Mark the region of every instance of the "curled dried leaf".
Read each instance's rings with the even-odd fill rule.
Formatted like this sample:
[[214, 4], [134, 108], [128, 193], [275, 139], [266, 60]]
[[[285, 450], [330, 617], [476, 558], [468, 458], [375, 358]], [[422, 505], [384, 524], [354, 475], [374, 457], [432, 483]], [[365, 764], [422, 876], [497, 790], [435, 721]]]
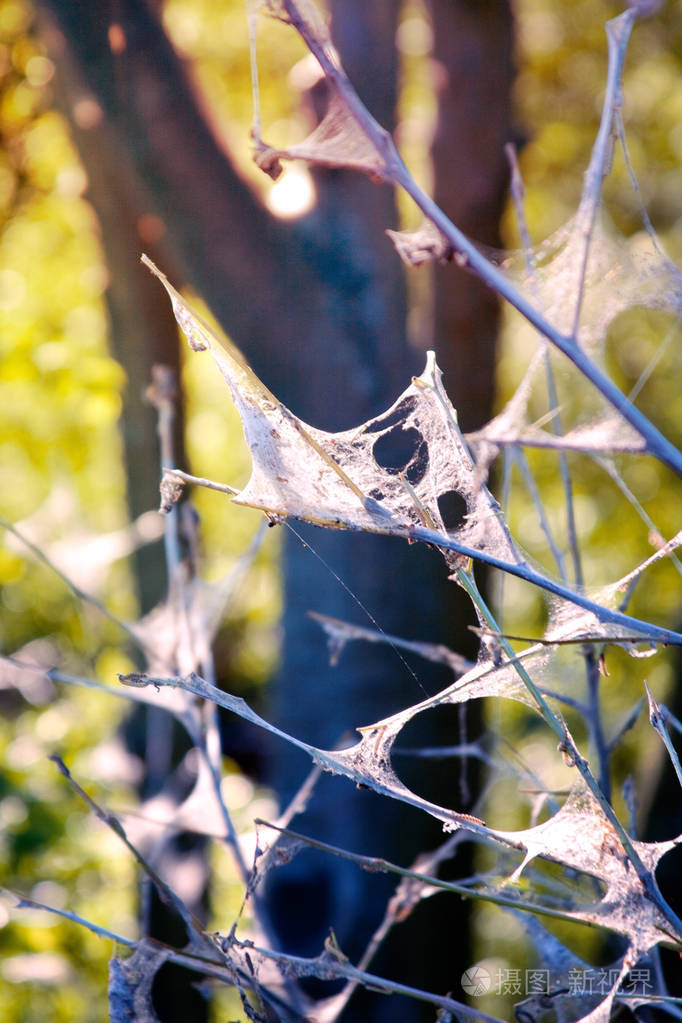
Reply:
[[163, 474], [160, 486], [160, 494], [161, 498], [160, 507], [161, 514], [168, 514], [176, 505], [181, 500], [184, 490], [184, 481], [172, 473], [166, 470]]
[[431, 221], [425, 219], [416, 231], [410, 232], [387, 230], [386, 234], [391, 239], [398, 254], [405, 263], [411, 266], [419, 266], [427, 262], [436, 261], [442, 265], [453, 260], [454, 252], [452, 244], [442, 235]]

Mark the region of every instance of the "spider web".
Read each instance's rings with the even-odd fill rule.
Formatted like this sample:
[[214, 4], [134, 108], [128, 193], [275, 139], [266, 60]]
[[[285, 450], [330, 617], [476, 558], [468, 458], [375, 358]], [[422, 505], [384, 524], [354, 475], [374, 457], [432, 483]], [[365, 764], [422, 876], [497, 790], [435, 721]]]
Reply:
[[[390, 233], [401, 256], [411, 264], [454, 256], [498, 288], [550, 340], [562, 340], [563, 350], [587, 378], [579, 387], [592, 393], [590, 420], [553, 432], [530, 418], [530, 400], [540, 372], [546, 365], [547, 341], [539, 337], [537, 353], [511, 401], [487, 427], [465, 440], [443, 387], [434, 356], [385, 413], [342, 433], [330, 434], [303, 423], [264, 387], [239, 353], [222, 342], [153, 266], [170, 296], [177, 319], [194, 351], [209, 351], [231, 391], [252, 456], [252, 475], [234, 501], [262, 510], [273, 523], [290, 517], [337, 529], [364, 530], [427, 542], [440, 550], [453, 577], [474, 596], [483, 639], [477, 664], [469, 667], [453, 660], [454, 681], [439, 693], [380, 721], [358, 725], [359, 741], [347, 750], [324, 751], [283, 733], [254, 713], [243, 701], [219, 691], [195, 675], [172, 679], [148, 679], [210, 699], [306, 751], [319, 767], [432, 814], [448, 830], [460, 830], [499, 849], [501, 865], [510, 849], [522, 854], [521, 862], [495, 885], [480, 886], [487, 895], [511, 892], [538, 857], [598, 880], [603, 891], [592, 903], [565, 909], [563, 918], [606, 928], [626, 937], [627, 949], [616, 970], [618, 979], [600, 1001], [581, 1004], [584, 1022], [608, 1020], [620, 980], [662, 941], [682, 945], [680, 924], [659, 893], [654, 875], [659, 862], [681, 839], [656, 844], [636, 841], [621, 825], [576, 749], [559, 707], [580, 697], [570, 691], [582, 644], [624, 646], [631, 654], [649, 653], [657, 642], [681, 643], [682, 636], [624, 615], [618, 600], [652, 565], [673, 553], [682, 540], [679, 533], [629, 572], [593, 594], [537, 571], [514, 540], [486, 481], [487, 466], [501, 447], [527, 445], [589, 452], [611, 464], [614, 453], [655, 451], [652, 432], [599, 381], [608, 330], [617, 316], [636, 305], [679, 317], [682, 306], [682, 275], [665, 255], [646, 218], [647, 233], [628, 240], [618, 235], [601, 208], [601, 184], [609, 166], [625, 48], [635, 16], [631, 10], [608, 25], [610, 66], [602, 121], [577, 215], [540, 246], [486, 259], [425, 201], [426, 225], [415, 234]], [[472, 815], [431, 803], [408, 789], [395, 772], [390, 753], [408, 721], [432, 708], [475, 699], [505, 699], [520, 703], [564, 731], [563, 754], [580, 773], [564, 803], [545, 822], [515, 832], [496, 830]], [[328, 113], [307, 139], [295, 147], [275, 149], [263, 142], [254, 70], [256, 162], [275, 177], [284, 158], [354, 168], [412, 189], [389, 137], [364, 110], [345, 75], [324, 24], [299, 4], [285, 0], [265, 7], [298, 30], [320, 64], [329, 85]], [[553, 593], [543, 639], [515, 654], [476, 599], [471, 582], [470, 559], [480, 559]], [[380, 456], [383, 441], [396, 436], [408, 441], [409, 454], [393, 465]], [[518, 910], [550, 912], [540, 893], [534, 892], [526, 907], [518, 897]], [[460, 515], [446, 526], [443, 509], [446, 497], [459, 501]], [[339, 643], [358, 639], [327, 623]], [[568, 673], [560, 667], [568, 646], [575, 654]], [[443, 652], [423, 648], [419, 653], [444, 659]], [[538, 946], [550, 948], [537, 932]]]

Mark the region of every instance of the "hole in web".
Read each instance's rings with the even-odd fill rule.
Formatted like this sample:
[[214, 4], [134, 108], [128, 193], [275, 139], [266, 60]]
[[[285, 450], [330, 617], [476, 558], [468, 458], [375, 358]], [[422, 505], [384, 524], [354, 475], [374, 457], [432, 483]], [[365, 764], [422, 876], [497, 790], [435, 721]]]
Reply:
[[[177, 1018], [178, 1001], [184, 1004], [183, 1014], [187, 1014], [184, 1018], [195, 1018], [200, 1019], [205, 1008], [205, 1002], [203, 997], [192, 982], [196, 979], [196, 974], [187, 968], [174, 963], [166, 962], [159, 968], [154, 977], [152, 985], [152, 1004], [154, 1009], [159, 1015], [154, 1018], [167, 1019]], [[145, 1013], [145, 1019], [153, 1018]]]
[[410, 484], [415, 485], [422, 480], [428, 469], [428, 448], [420, 432], [412, 427], [405, 430], [396, 426], [377, 439], [373, 448], [373, 455], [378, 465], [393, 475], [403, 473]]
[[[481, 761], [470, 757], [465, 762], [455, 749], [462, 743], [472, 742], [472, 707], [467, 708], [466, 724], [461, 723], [464, 705], [445, 704], [419, 713], [404, 726], [397, 742], [391, 753], [392, 767], [399, 778], [412, 792], [441, 806], [466, 812], [470, 809], [472, 799], [478, 792], [481, 782]], [[480, 706], [474, 711], [479, 714]]]
[[[556, 815], [566, 798], [566, 793], [554, 793], [543, 799], [540, 794], [533, 791], [533, 780], [526, 777], [520, 777], [515, 773], [501, 773], [493, 779], [489, 779], [484, 806], [479, 812], [488, 825], [495, 829], [512, 832], [520, 832], [535, 825], [543, 824]], [[542, 786], [538, 778], [536, 784], [539, 791]]]
[[465, 498], [456, 491], [450, 490], [438, 496], [437, 500], [439, 511], [445, 527], [448, 532], [453, 532], [461, 528], [464, 524], [465, 517], [467, 513], [467, 506]]
[[680, 970], [680, 965], [679, 952], [661, 945], [657, 950], [660, 955], [661, 965], [667, 991], [673, 996], [682, 997], [682, 974]]
[[660, 860], [655, 873], [657, 883], [664, 898], [678, 915], [682, 910], [682, 895], [680, 888], [679, 880], [682, 869], [682, 848], [678, 846], [670, 851]]

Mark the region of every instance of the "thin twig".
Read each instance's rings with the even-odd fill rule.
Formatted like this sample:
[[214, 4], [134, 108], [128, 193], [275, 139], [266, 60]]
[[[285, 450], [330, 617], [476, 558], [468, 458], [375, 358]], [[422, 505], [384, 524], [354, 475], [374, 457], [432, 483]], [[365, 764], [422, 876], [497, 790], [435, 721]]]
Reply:
[[622, 101], [621, 90], [622, 72], [629, 38], [636, 19], [636, 10], [631, 7], [606, 24], [608, 51], [608, 68], [606, 89], [599, 128], [588, 168], [585, 174], [583, 191], [577, 215], [577, 219], [583, 238], [583, 245], [572, 331], [572, 336], [577, 345], [581, 309], [583, 300], [589, 254], [596, 217], [601, 195], [603, 179], [610, 168], [614, 142], [614, 120], [616, 112]]
[[566, 570], [564, 556], [554, 539], [537, 484], [528, 464], [528, 460], [524, 451], [519, 447], [513, 446], [510, 454], [520, 471], [529, 494], [538, 514], [541, 529], [544, 534], [557, 567], [560, 576], [563, 582], [568, 583], [568, 576]]
[[28, 908], [47, 912], [79, 924], [98, 936], [106, 939], [110, 939], [122, 945], [133, 948], [137, 946], [137, 942], [107, 928], [103, 927], [72, 911], [52, 906], [27, 897], [7, 888], [1, 888], [0, 891], [7, 893], [17, 901], [16, 909]]
[[[99, 599], [83, 590], [64, 572], [54, 563], [44, 551], [30, 540], [12, 524], [0, 516], [0, 526], [16, 537], [35, 557], [41, 561], [55, 574], [62, 580], [78, 599], [93, 606], [120, 629], [134, 644], [137, 648], [148, 656], [159, 660], [158, 654], [154, 648], [137, 635], [133, 628], [108, 609]], [[171, 667], [165, 663], [163, 667]]]
[[418, 882], [422, 885], [454, 894], [466, 899], [475, 899], [508, 908], [513, 908], [526, 913], [579, 923], [588, 927], [596, 927], [592, 921], [576, 918], [571, 911], [563, 911], [531, 902], [521, 896], [507, 896], [495, 891], [487, 891], [438, 878], [410, 868], [401, 867], [383, 858], [361, 855], [288, 829], [280, 829], [275, 825], [262, 820], [255, 820], [257, 824], [280, 831], [289, 837], [310, 847], [353, 862], [362, 869], [371, 873], [389, 873]]
[[57, 767], [59, 771], [73, 789], [99, 819], [103, 823], [118, 837], [132, 854], [156, 887], [162, 900], [177, 911], [189, 932], [200, 945], [204, 943], [203, 925], [193, 915], [175, 893], [156, 872], [137, 849], [129, 840], [121, 823], [116, 816], [102, 809], [99, 805], [79, 784], [73, 777], [61, 757], [54, 754], [48, 757]]
[[535, 585], [594, 614], [600, 622], [616, 624], [624, 628], [641, 632], [641, 639], [664, 644], [682, 645], [682, 634], [663, 628], [603, 606], [591, 600], [583, 594], [567, 587], [537, 572], [526, 563], [509, 562], [488, 553], [460, 543], [448, 535], [418, 526], [411, 526], [408, 532], [409, 537], [490, 565]]
[[183, 482], [194, 484], [210, 489], [227, 494], [229, 496], [238, 496], [239, 490], [228, 485], [219, 483], [209, 479], [195, 476], [175, 468], [163, 467], [163, 473], [176, 477]]
[[[382, 176], [402, 188], [411, 197], [422, 212], [463, 258], [466, 264], [487, 284], [514, 307], [573, 363], [577, 368], [643, 438], [648, 451], [682, 476], [682, 453], [636, 408], [610, 379], [577, 345], [575, 336], [566, 336], [550, 324], [536, 307], [523, 296], [511, 283], [448, 218], [430, 196], [417, 185], [399, 155], [388, 132], [372, 117], [360, 100], [340, 65], [333, 48], [319, 39], [300, 11], [295, 0], [282, 0], [288, 18], [320, 65], [325, 75], [343, 101], [348, 112], [383, 160], [384, 168]], [[627, 27], [635, 12], [631, 10], [619, 16]], [[602, 140], [598, 139], [597, 153], [602, 145]]]
[[[520, 661], [516, 659], [514, 666], [516, 671], [533, 698], [543, 718], [559, 739], [561, 748], [568, 756], [571, 762], [577, 769], [617, 835], [626, 854], [630, 860], [647, 895], [677, 932], [678, 940], [682, 943], [682, 921], [660, 894], [650, 870], [646, 867], [610, 803], [608, 797], [591, 771], [587, 762], [580, 753], [566, 725], [552, 710]], [[472, 575], [459, 569], [459, 580], [468, 593], [491, 628], [497, 628], [494, 619], [478, 590]], [[508, 656], [513, 657], [514, 651], [505, 640], [501, 638], [501, 644]]]
[[[523, 245], [524, 257], [530, 282], [531, 292], [539, 309], [540, 301], [536, 267], [532, 252], [531, 241], [525, 217], [524, 200], [524, 186], [514, 147], [510, 143], [504, 148], [511, 170], [511, 192]], [[566, 504], [569, 547], [572, 555], [576, 585], [582, 587], [583, 579], [576, 527], [572, 480], [565, 451], [558, 449], [560, 471]], [[562, 436], [564, 432], [553, 370], [547, 345], [543, 337], [543, 351], [549, 408], [552, 415], [551, 422], [553, 431], [556, 436]], [[554, 554], [563, 581], [568, 582], [563, 559]], [[547, 526], [545, 531], [553, 551], [553, 541]]]
[[682, 787], [682, 767], [680, 763], [679, 757], [673, 745], [665, 725], [664, 714], [654, 698], [646, 681], [645, 685], [649, 706], [649, 711], [650, 721], [653, 727], [661, 738], [667, 751], [681, 787]]
[[369, 990], [386, 995], [396, 994], [435, 1005], [459, 1017], [471, 1018], [486, 1023], [504, 1023], [500, 1019], [448, 997], [439, 995], [357, 969], [340, 952], [324, 954], [314, 960], [283, 953], [276, 953], [269, 950], [248, 945], [246, 948], [266, 959], [272, 960], [300, 976], [317, 976], [324, 979], [345, 978], [354, 981]]

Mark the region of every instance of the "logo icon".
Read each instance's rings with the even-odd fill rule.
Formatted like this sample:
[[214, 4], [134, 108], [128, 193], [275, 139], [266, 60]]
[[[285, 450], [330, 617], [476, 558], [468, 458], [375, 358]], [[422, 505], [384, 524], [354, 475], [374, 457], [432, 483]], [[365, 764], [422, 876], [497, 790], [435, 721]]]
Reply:
[[479, 997], [485, 994], [490, 990], [491, 984], [491, 976], [487, 969], [481, 966], [473, 966], [464, 972], [461, 979], [461, 985], [464, 991], [469, 995], [475, 997]]

